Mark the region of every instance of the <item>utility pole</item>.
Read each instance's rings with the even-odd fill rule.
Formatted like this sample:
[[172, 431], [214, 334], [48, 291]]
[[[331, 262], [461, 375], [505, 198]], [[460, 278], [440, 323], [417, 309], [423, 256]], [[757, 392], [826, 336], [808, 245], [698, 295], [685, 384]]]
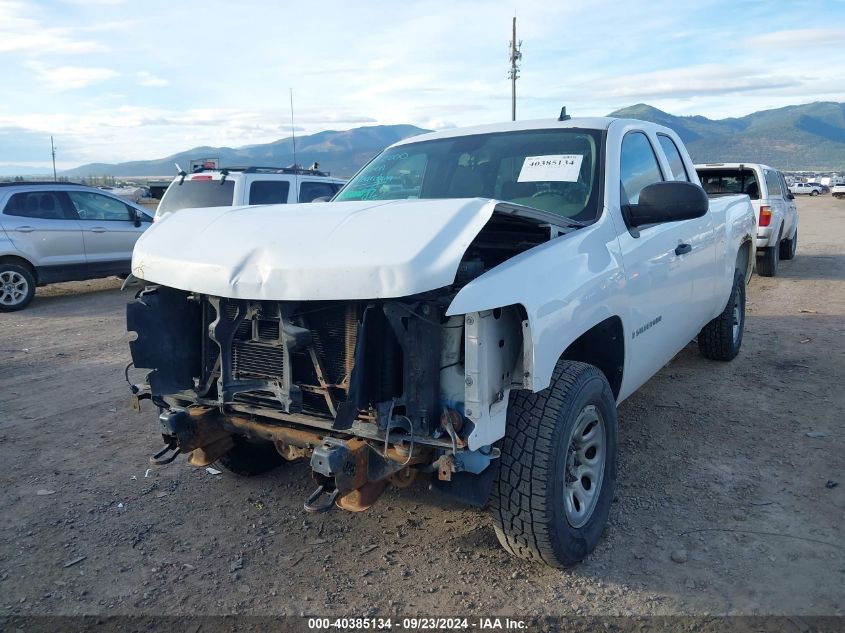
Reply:
[[54, 181], [57, 181], [56, 169], [55, 160], [56, 153], [55, 148], [53, 141], [53, 137], [51, 134], [51, 150], [53, 167], [54, 177]]
[[522, 41], [517, 42], [516, 35], [516, 18], [514, 15], [512, 26], [512, 39], [510, 43], [510, 57], [511, 67], [508, 75], [511, 80], [512, 86], [512, 121], [516, 121], [516, 81], [519, 76], [519, 68], [518, 63], [522, 57], [521, 49]]

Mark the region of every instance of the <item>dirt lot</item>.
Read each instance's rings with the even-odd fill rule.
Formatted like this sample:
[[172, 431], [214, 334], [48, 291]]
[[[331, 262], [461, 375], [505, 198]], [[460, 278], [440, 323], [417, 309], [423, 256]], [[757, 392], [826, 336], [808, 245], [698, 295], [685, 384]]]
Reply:
[[428, 495], [423, 482], [406, 491], [391, 490], [365, 514], [305, 515], [301, 505], [313, 486], [303, 464], [250, 480], [193, 469], [183, 459], [145, 475], [148, 456], [161, 446], [151, 405], [140, 416], [130, 411], [123, 371], [129, 359], [123, 309], [129, 297], [115, 279], [40, 288], [29, 310], [0, 317], [0, 615], [53, 614], [223, 614], [444, 615], [467, 614], [754, 614], [845, 615], [845, 429], [842, 416], [845, 395], [845, 202], [826, 197], [799, 199], [802, 225], [797, 259], [782, 263], [779, 278], [751, 280], [744, 346], [739, 358], [730, 365], [704, 361], [692, 344], [620, 408], [620, 462], [618, 495], [604, 539], [585, 563], [565, 573], [511, 559], [498, 547], [488, 515]]

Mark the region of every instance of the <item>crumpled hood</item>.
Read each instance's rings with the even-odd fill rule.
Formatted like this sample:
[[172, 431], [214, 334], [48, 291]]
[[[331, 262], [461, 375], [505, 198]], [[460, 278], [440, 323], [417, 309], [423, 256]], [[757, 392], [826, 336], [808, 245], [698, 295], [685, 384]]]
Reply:
[[141, 236], [134, 249], [131, 273], [145, 281], [189, 291], [223, 297], [260, 300], [315, 300], [393, 298], [424, 292], [451, 284], [467, 247], [494, 213], [496, 201], [477, 199], [454, 199], [316, 203], [249, 207], [223, 207], [181, 210], [163, 217]]

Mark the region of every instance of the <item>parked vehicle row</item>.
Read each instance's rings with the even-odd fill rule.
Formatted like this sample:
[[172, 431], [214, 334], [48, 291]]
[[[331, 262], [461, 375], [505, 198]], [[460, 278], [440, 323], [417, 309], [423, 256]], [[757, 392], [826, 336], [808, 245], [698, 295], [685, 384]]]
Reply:
[[431, 476], [433, 487], [466, 503], [490, 507], [498, 540], [511, 554], [555, 566], [574, 565], [594, 549], [606, 524], [614, 494], [618, 442], [616, 408], [694, 338], [705, 358], [728, 362], [738, 354], [744, 337], [745, 291], [755, 252], [756, 214], [747, 194], [706, 196], [679, 136], [661, 125], [626, 119], [568, 119], [509, 123], [427, 134], [391, 145], [366, 166], [329, 203], [186, 209], [156, 224], [136, 243], [132, 271], [147, 285], [127, 309], [127, 328], [138, 335], [130, 344], [134, 367], [150, 370], [144, 382], [130, 386], [135, 397], [156, 403], [165, 446], [154, 458], [166, 463], [187, 452], [194, 467], [216, 462], [237, 474], [255, 475], [294, 459], [308, 459], [318, 488], [303, 502], [307, 511], [367, 510], [390, 483], [404, 487], [417, 476]]
[[42, 182], [0, 183], [0, 312], [24, 309], [33, 298], [36, 287], [50, 283], [128, 274], [135, 241], [153, 220], [187, 207], [207, 207], [308, 202], [320, 198], [331, 198], [345, 181], [312, 169], [260, 167], [234, 167], [179, 175], [171, 182], [154, 216], [146, 209], [127, 199], [121, 191], [90, 187], [73, 183]]
[[741, 163], [709, 163], [696, 165], [696, 169], [704, 190], [710, 195], [719, 195], [743, 193], [748, 195], [754, 208], [757, 220], [755, 245], [756, 251], [756, 271], [763, 276], [774, 276], [778, 273], [780, 259], [792, 260], [796, 253], [798, 238], [798, 213], [793, 194], [787, 184], [782, 172], [763, 164]]

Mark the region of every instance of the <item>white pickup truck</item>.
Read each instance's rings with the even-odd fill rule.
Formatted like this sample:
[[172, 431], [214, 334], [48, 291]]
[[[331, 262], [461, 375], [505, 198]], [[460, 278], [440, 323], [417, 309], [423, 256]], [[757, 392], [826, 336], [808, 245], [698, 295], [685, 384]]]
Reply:
[[407, 486], [418, 476], [430, 477], [433, 487], [476, 506], [489, 505], [500, 542], [511, 554], [557, 566], [573, 565], [595, 548], [608, 518], [616, 480], [617, 406], [695, 338], [705, 358], [727, 361], [735, 357], [742, 343], [746, 285], [753, 265], [755, 217], [747, 195], [707, 198], [681, 140], [668, 128], [640, 121], [607, 118], [569, 119], [527, 121], [434, 133], [402, 141], [382, 151], [328, 203], [183, 211], [165, 217], [141, 237], [134, 252], [133, 274], [147, 283], [127, 309], [128, 329], [138, 334], [130, 344], [135, 367], [149, 369], [145, 383], [130, 385], [137, 403], [148, 397], [158, 406], [165, 447], [151, 459], [165, 464], [184, 452], [195, 467], [215, 462], [238, 474], [255, 475], [293, 459], [308, 459], [319, 487], [304, 503], [308, 511], [369, 509], [387, 485]]

